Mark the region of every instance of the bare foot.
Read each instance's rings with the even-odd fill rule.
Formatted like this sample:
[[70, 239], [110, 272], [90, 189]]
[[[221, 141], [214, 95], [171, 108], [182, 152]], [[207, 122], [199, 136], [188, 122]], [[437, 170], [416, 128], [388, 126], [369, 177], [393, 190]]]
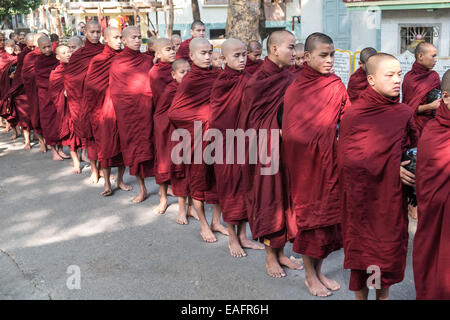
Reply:
[[287, 275], [286, 274], [281, 266], [278, 261], [275, 255], [266, 255], [266, 265], [267, 273], [272, 277], [279, 278], [284, 277]]
[[244, 251], [239, 242], [240, 241], [231, 240], [231, 237], [229, 243], [229, 248], [231, 256], [238, 258], [244, 257], [247, 256], [246, 252]]
[[10, 140], [14, 140], [18, 138], [16, 137], [18, 137], [16, 132], [14, 131], [13, 130], [13, 134], [10, 138]]
[[243, 248], [246, 248], [258, 250], [262, 250], [265, 248], [264, 244], [245, 238], [240, 238], [240, 243]]
[[187, 225], [188, 223], [187, 216], [185, 211], [180, 210], [177, 216], [177, 218], [176, 222], [179, 224], [183, 225]]
[[160, 204], [158, 206], [155, 210], [156, 213], [163, 214], [166, 212], [168, 205], [167, 206], [168, 199], [166, 198], [161, 198], [160, 200]]
[[105, 197], [110, 196], [113, 194], [111, 189], [108, 189], [104, 191], [100, 194]]
[[217, 239], [208, 225], [204, 226], [201, 225], [200, 227], [201, 229], [201, 233], [200, 231], [201, 236], [204, 241], [209, 243], [218, 241], [217, 240]]
[[31, 145], [29, 142], [25, 144], [24, 149], [25, 150], [30, 150], [31, 149]]
[[415, 220], [417, 220], [418, 219], [417, 206], [415, 207], [411, 205], [408, 205], [408, 213], [411, 218]]
[[173, 193], [173, 191], [171, 187], [168, 187], [167, 194], [167, 195], [172, 196], [176, 197], [175, 196]]
[[140, 193], [139, 195], [132, 199], [133, 203], [139, 203], [144, 201], [147, 197], [147, 193]]
[[47, 148], [45, 144], [40, 144], [39, 152], [41, 153], [45, 153], [47, 152]]
[[52, 153], [52, 159], [55, 161], [63, 161], [64, 159], [55, 151], [53, 152]]
[[324, 286], [330, 290], [335, 291], [339, 290], [340, 288], [340, 287], [339, 283], [334, 280], [330, 279], [326, 277], [320, 272], [319, 274], [318, 272], [318, 277], [320, 281]]
[[97, 184], [99, 180], [99, 177], [97, 173], [93, 172], [92, 172], [90, 177], [88, 181], [89, 184]]
[[72, 170], [72, 174], [80, 174], [81, 173], [81, 169], [78, 167], [79, 168], [75, 168]]
[[59, 156], [60, 156], [64, 159], [67, 159], [72, 158], [70, 156], [66, 154], [65, 154], [60, 148], [57, 152]]
[[302, 270], [303, 268], [303, 266], [302, 265], [298, 263], [293, 261], [286, 256], [281, 252], [280, 252], [278, 256], [278, 260], [280, 264], [290, 269], [297, 270]]
[[220, 223], [212, 223], [211, 226], [211, 230], [214, 232], [219, 232], [223, 234], [228, 236], [229, 234], [227, 228]]
[[199, 218], [197, 212], [196, 212], [194, 207], [192, 205], [188, 205], [187, 212], [187, 216], [190, 217], [195, 218], [193, 219], [199, 220]]
[[126, 184], [122, 182], [118, 184], [117, 187], [122, 190], [124, 191], [128, 191], [132, 190], [132, 186]]
[[327, 297], [333, 294], [321, 283], [318, 278], [310, 279], [306, 278], [305, 280], [305, 284], [308, 288], [310, 292], [313, 296], [326, 297]]

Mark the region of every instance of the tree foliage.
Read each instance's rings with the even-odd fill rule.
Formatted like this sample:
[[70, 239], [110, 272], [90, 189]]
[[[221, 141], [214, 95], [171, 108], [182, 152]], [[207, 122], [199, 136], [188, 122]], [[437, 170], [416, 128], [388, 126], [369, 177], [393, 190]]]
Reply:
[[0, 0], [0, 19], [3, 25], [5, 23], [10, 24], [12, 15], [19, 14], [25, 14], [29, 13], [30, 9], [36, 9], [42, 2], [42, 0]]

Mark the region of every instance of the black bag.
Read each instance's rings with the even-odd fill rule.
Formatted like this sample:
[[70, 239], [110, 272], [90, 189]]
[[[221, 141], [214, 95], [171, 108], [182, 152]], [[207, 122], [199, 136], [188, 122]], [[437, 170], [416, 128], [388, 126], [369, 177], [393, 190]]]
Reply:
[[[416, 167], [417, 149], [418, 148], [410, 148], [412, 149], [409, 149], [403, 154], [402, 158], [402, 162], [410, 160], [410, 163], [403, 167], [407, 170], [414, 174], [415, 174]], [[414, 206], [417, 206], [416, 192], [416, 188], [415, 187], [405, 186], [406, 188], [408, 203]]]
[[[427, 95], [427, 104], [434, 102], [434, 101], [442, 98], [442, 94], [441, 90], [436, 89], [432, 89]], [[436, 110], [434, 110], [432, 111], [434, 116], [436, 115]]]

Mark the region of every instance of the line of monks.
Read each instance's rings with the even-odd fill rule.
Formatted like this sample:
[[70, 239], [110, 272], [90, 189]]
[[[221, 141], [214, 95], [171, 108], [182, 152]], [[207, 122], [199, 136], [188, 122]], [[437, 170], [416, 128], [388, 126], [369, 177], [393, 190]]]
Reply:
[[[325, 297], [340, 289], [340, 284], [322, 274], [322, 263], [330, 253], [344, 248], [344, 268], [351, 270], [349, 287], [358, 299], [368, 299], [369, 285], [376, 287], [376, 299], [388, 299], [390, 286], [403, 280], [408, 246], [408, 207], [405, 188], [417, 186], [418, 227], [414, 243], [414, 277], [418, 299], [450, 299], [450, 70], [442, 78], [433, 70], [437, 53], [433, 45], [423, 42], [416, 47], [416, 62], [404, 78], [401, 104], [401, 66], [394, 56], [368, 48], [361, 51], [360, 68], [352, 76], [347, 89], [333, 69], [335, 49], [331, 38], [321, 33], [312, 33], [303, 44], [298, 44], [290, 31], [274, 31], [267, 40], [267, 57], [261, 61], [262, 45], [254, 40], [247, 45], [236, 39], [226, 39], [218, 55], [205, 37], [205, 24], [195, 20], [190, 29], [192, 38], [181, 42], [181, 37], [150, 39], [147, 53], [141, 53], [141, 30], [133, 26], [121, 30], [111, 27], [104, 29], [102, 45], [100, 24], [92, 21], [87, 23], [85, 43], [78, 37], [71, 38], [66, 45], [52, 45], [51, 39], [42, 34], [27, 34], [20, 54], [16, 57], [11, 49], [15, 45], [0, 35], [1, 75], [1, 115], [14, 127], [23, 129], [26, 150], [31, 148], [30, 130], [39, 141], [41, 153], [51, 148], [54, 161], [70, 157], [63, 152], [63, 146], [69, 147], [75, 174], [81, 172], [86, 149], [91, 169], [91, 181], [96, 184], [102, 174], [105, 181], [103, 196], [112, 196], [111, 167], [118, 167], [117, 188], [127, 191], [132, 188], [123, 182], [125, 167], [136, 178], [140, 189], [133, 202], [142, 202], [147, 196], [144, 178], [153, 177], [159, 185], [160, 203], [156, 211], [162, 215], [166, 210], [168, 195], [177, 196], [179, 205], [178, 224], [187, 224], [189, 215], [199, 220], [201, 238], [208, 243], [217, 241], [214, 231], [228, 235], [230, 252], [233, 257], [246, 257], [245, 248], [266, 250], [266, 270], [271, 277], [286, 277], [283, 267], [299, 270], [305, 267], [305, 283], [311, 294]], [[193, 161], [175, 165], [172, 159], [180, 130], [190, 133], [192, 151], [195, 144], [205, 151], [209, 141], [194, 141], [194, 121], [200, 121], [205, 135], [209, 129], [217, 129], [226, 137], [226, 129], [255, 129], [258, 135], [264, 130], [280, 132], [276, 136], [268, 135], [260, 143], [265, 150], [271, 150], [270, 161], [274, 161], [273, 144], [280, 142], [280, 169], [269, 176], [260, 174], [270, 163], [250, 163], [248, 147], [245, 151], [246, 164], [230, 164], [224, 160], [211, 164]], [[416, 175], [403, 167], [410, 163], [401, 159], [405, 151], [418, 145]], [[293, 241], [293, 250], [302, 255], [304, 266], [284, 255], [284, 246]], [[204, 202], [214, 205], [211, 225], [205, 218]], [[429, 102], [426, 97], [432, 89], [441, 90], [442, 98]], [[178, 155], [194, 159], [194, 153], [177, 149]], [[246, 222], [250, 227], [253, 240], [246, 238]], [[221, 214], [227, 226], [221, 224]]]

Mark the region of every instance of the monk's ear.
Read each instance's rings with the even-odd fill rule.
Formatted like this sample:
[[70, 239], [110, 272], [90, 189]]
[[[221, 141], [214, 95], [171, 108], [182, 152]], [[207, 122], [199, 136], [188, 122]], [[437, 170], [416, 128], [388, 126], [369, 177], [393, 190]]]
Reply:
[[310, 62], [311, 60], [311, 53], [309, 51], [305, 51], [304, 56], [305, 63], [306, 62]]
[[373, 87], [375, 84], [375, 80], [374, 75], [371, 74], [367, 76], [367, 78], [369, 85]]
[[175, 73], [172, 69], [171, 74], [172, 78], [175, 79]]

